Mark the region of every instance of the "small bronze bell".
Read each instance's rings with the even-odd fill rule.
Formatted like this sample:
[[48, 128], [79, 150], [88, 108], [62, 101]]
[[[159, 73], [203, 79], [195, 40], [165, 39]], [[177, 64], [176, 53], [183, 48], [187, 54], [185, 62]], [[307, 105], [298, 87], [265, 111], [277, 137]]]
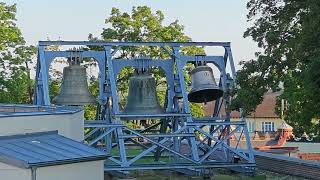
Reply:
[[136, 74], [129, 79], [129, 91], [127, 101], [127, 103], [124, 109], [123, 114], [159, 114], [163, 113], [163, 111], [159, 103], [156, 91], [156, 85], [155, 78], [151, 75], [147, 73], [143, 73], [141, 74]]
[[89, 91], [88, 88], [86, 73], [86, 68], [82, 66], [80, 66], [80, 62], [76, 61], [72, 61], [72, 63], [70, 62], [69, 66], [64, 68], [63, 71], [63, 78], [61, 87], [60, 92], [53, 100], [53, 103], [57, 105], [83, 105], [96, 103], [94, 98]]
[[204, 103], [215, 100], [219, 98], [223, 95], [223, 92], [217, 85], [214, 78], [212, 69], [208, 66], [207, 65], [203, 65], [197, 67], [190, 72], [191, 80], [191, 86], [192, 86], [191, 90], [188, 95], [188, 100], [191, 102], [200, 103]]

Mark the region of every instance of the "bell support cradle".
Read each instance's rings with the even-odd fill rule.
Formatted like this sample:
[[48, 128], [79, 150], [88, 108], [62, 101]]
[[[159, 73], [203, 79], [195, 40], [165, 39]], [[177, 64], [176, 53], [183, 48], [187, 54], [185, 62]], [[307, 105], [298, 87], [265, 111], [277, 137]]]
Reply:
[[[34, 104], [39, 105], [51, 105], [48, 87], [48, 69], [53, 59], [59, 57], [70, 57], [70, 51], [49, 51], [45, 48], [50, 45], [69, 46], [100, 46], [104, 50], [94, 51], [88, 50], [77, 52], [81, 57], [97, 61], [99, 69], [99, 94], [97, 100], [97, 116], [95, 120], [85, 121], [85, 129], [88, 130], [84, 140], [88, 145], [103, 149], [111, 155], [105, 163], [105, 171], [127, 172], [129, 170], [154, 169], [165, 169], [178, 170], [182, 172], [195, 172], [200, 173], [203, 168], [226, 168], [247, 173], [253, 173], [256, 165], [245, 119], [231, 120], [229, 107], [233, 97], [227, 91], [236, 88], [236, 72], [229, 42], [135, 42], [71, 41], [39, 41]], [[154, 79], [148, 75], [132, 75], [129, 85], [129, 95], [126, 108], [122, 112], [119, 106], [119, 99], [117, 89], [117, 78], [120, 71], [126, 67], [147, 70], [151, 68], [162, 68], [167, 85], [164, 107], [160, 108], [156, 95]], [[124, 47], [141, 46], [158, 47], [169, 55], [168, 59], [141, 57], [129, 59], [120, 59], [115, 57], [120, 49]], [[180, 47], [195, 46], [201, 47], [218, 46], [224, 48], [224, 55], [209, 55], [193, 56], [180, 54]], [[205, 102], [215, 100], [212, 116], [201, 118], [193, 117], [191, 113], [190, 102]], [[144, 129], [136, 129], [125, 123], [127, 119], [146, 120], [155, 119], [152, 124]], [[191, 71], [191, 90], [188, 95], [184, 69], [189, 62], [197, 66]], [[216, 66], [220, 74], [219, 84], [216, 84], [211, 68], [205, 65], [210, 63]], [[140, 149], [133, 155], [127, 152], [133, 145]], [[136, 97], [139, 93], [149, 95], [144, 97]], [[151, 98], [150, 102], [142, 98]], [[245, 143], [241, 146], [237, 146], [241, 142]], [[225, 108], [222, 114], [221, 107]]]

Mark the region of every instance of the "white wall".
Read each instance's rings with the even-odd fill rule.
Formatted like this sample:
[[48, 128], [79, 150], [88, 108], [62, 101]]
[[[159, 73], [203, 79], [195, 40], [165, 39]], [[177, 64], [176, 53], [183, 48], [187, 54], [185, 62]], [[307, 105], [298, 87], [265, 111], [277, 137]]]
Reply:
[[42, 167], [37, 169], [37, 180], [103, 180], [104, 178], [104, 161], [102, 160], [100, 161], [85, 162], [63, 165], [56, 166]]
[[84, 137], [84, 120], [83, 111], [71, 114], [58, 114], [48, 115], [26, 116], [0, 117], [1, 126], [0, 127], [0, 136], [19, 134], [36, 132], [47, 131], [58, 130], [59, 134], [77, 141], [82, 141]]
[[0, 179], [3, 180], [31, 180], [31, 170], [29, 169], [22, 169], [9, 165], [5, 164], [0, 162]]
[[[45, 167], [41, 167], [36, 170], [36, 179], [39, 180], [104, 180], [104, 160], [96, 161], [78, 163], [62, 165]], [[0, 180], [31, 180], [32, 178], [31, 173], [31, 169], [23, 169], [8, 165], [0, 162]]]

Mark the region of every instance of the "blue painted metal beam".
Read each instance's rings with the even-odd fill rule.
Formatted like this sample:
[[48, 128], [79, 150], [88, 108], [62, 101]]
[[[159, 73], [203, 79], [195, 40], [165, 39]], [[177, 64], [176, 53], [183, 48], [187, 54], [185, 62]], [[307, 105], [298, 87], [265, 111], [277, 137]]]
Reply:
[[249, 163], [245, 163], [237, 164], [233, 163], [217, 162], [212, 162], [210, 163], [204, 163], [199, 165], [195, 164], [187, 163], [183, 163], [169, 164], [171, 163], [157, 165], [155, 164], [144, 164], [127, 167], [114, 166], [110, 165], [106, 165], [105, 167], [105, 171], [124, 170], [157, 170], [172, 169], [170, 170], [176, 169], [195, 168], [223, 168], [232, 167], [255, 168], [256, 166], [255, 164]]
[[117, 42], [99, 41], [40, 41], [37, 43], [41, 46], [60, 45], [69, 45], [98, 46], [174, 46], [172, 47], [181, 46], [217, 46], [228, 47], [230, 46], [230, 42]]

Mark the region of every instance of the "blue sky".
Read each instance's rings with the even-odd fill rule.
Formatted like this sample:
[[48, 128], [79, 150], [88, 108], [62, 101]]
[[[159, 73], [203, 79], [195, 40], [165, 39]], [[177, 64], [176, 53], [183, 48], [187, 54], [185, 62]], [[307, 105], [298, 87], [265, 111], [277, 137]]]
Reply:
[[[89, 33], [99, 36], [103, 27], [107, 27], [103, 22], [110, 13], [112, 7], [116, 7], [124, 11], [130, 12], [133, 6], [145, 5], [149, 6], [154, 10], [160, 10], [164, 12], [166, 18], [165, 22], [166, 24], [177, 19], [185, 26], [185, 32], [195, 41], [231, 41], [236, 65], [241, 60], [246, 60], [254, 58], [254, 52], [258, 50], [256, 44], [249, 38], [243, 38], [243, 33], [249, 25], [246, 21], [246, 0], [174, 0], [85, 0], [5, 0], [5, 2], [10, 4], [17, 3], [18, 12], [17, 14], [18, 24], [28, 44], [35, 44], [40, 40], [44, 40], [48, 37], [52, 40], [56, 40], [60, 38], [62, 40], [86, 40]], [[218, 50], [211, 49], [207, 52], [213, 53]]]

